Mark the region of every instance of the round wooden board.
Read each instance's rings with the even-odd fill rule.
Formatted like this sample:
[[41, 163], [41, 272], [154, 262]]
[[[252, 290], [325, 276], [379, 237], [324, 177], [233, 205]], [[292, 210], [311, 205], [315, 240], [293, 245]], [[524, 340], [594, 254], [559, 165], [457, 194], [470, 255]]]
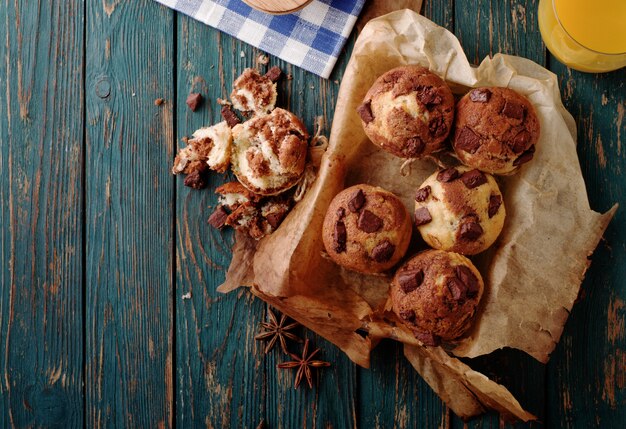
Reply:
[[312, 0], [242, 0], [248, 5], [260, 11], [271, 14], [287, 14], [295, 12], [309, 4]]

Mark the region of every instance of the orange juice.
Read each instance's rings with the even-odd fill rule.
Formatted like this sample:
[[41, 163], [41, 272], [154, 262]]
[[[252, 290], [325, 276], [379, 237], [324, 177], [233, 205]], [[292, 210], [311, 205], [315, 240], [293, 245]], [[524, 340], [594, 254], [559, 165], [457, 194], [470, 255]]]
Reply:
[[626, 0], [540, 0], [538, 13], [539, 27], [546, 46], [559, 61], [577, 70], [589, 72], [601, 72], [613, 70], [626, 66]]

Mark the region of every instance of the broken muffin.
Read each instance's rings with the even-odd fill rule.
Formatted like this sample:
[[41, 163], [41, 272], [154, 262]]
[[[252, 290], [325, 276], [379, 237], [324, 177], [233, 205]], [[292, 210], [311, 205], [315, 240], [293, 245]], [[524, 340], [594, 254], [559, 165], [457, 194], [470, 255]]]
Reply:
[[308, 133], [301, 120], [292, 113], [280, 108], [276, 108], [270, 114], [253, 118], [232, 128], [233, 140], [231, 161], [233, 171], [241, 183], [252, 192], [262, 195], [276, 195], [294, 186], [300, 179], [304, 171], [308, 147]]
[[273, 80], [274, 74], [261, 75], [256, 69], [248, 68], [233, 82], [233, 89], [230, 96], [234, 108], [244, 112], [253, 112], [258, 115], [262, 115], [267, 114], [273, 110], [276, 104], [277, 92], [275, 80]]
[[259, 239], [275, 231], [289, 212], [293, 200], [283, 196], [264, 197], [250, 191], [238, 182], [229, 182], [217, 188], [216, 193], [220, 195], [219, 204], [208, 221], [212, 226], [220, 229], [225, 226], [230, 226], [235, 229], [249, 234], [252, 238]]
[[[232, 137], [231, 130], [225, 122], [221, 122], [213, 126], [199, 129], [193, 134], [191, 139], [187, 139], [187, 146], [179, 150], [174, 162], [172, 170], [173, 174], [183, 173], [193, 177], [197, 176], [202, 178], [207, 173], [209, 168], [220, 173], [224, 173], [228, 168], [230, 164]], [[205, 187], [206, 183], [202, 186], [191, 186], [197, 189]]]

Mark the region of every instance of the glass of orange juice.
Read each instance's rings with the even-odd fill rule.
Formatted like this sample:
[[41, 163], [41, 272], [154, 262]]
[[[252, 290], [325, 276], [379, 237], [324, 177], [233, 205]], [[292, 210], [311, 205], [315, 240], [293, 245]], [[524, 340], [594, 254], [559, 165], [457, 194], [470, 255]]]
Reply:
[[607, 72], [626, 66], [626, 0], [539, 0], [538, 21], [543, 40], [550, 51], [560, 62], [574, 69], [585, 72]]

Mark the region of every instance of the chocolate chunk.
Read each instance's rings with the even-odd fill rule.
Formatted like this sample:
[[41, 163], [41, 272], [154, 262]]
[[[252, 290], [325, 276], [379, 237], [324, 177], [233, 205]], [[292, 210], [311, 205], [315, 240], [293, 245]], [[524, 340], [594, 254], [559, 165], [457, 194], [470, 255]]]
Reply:
[[454, 168], [449, 168], [442, 170], [438, 173], [437, 177], [437, 181], [445, 183], [450, 182], [458, 178], [459, 176], [459, 171]]
[[432, 135], [436, 137], [438, 137], [446, 133], [447, 129], [447, 127], [444, 120], [442, 116], [438, 116], [433, 119], [429, 122], [429, 130]]
[[448, 279], [446, 285], [452, 297], [456, 301], [465, 301], [465, 295], [466, 287], [464, 283], [456, 277]]
[[479, 148], [481, 144], [481, 140], [480, 136], [476, 134], [473, 130], [468, 127], [464, 127], [460, 132], [454, 144], [456, 148], [472, 154]]
[[464, 265], [459, 265], [455, 267], [456, 276], [465, 286], [466, 291], [465, 293], [467, 297], [472, 298], [478, 294], [479, 290], [479, 284], [478, 280], [470, 268]]
[[382, 228], [383, 224], [383, 220], [372, 212], [368, 210], [363, 210], [360, 215], [357, 222], [357, 227], [361, 230], [368, 233], [372, 233], [376, 232]]
[[338, 219], [343, 219], [345, 216], [345, 209], [343, 207], [339, 207], [336, 212]]
[[388, 240], [386, 239], [374, 247], [372, 251], [371, 256], [376, 262], [385, 262], [389, 261], [392, 257], [395, 251], [395, 246]]
[[208, 166], [204, 162], [200, 164], [198, 169], [193, 171], [186, 176], [184, 181], [184, 185], [190, 187], [194, 189], [203, 189], [207, 187], [208, 183], [208, 174], [210, 170]]
[[458, 239], [465, 241], [474, 241], [478, 239], [483, 233], [483, 229], [478, 222], [473, 219], [476, 219], [472, 217], [463, 222], [460, 226], [458, 233]]
[[335, 225], [333, 238], [334, 242], [334, 250], [338, 253], [343, 253], [346, 249], [347, 235], [347, 231], [345, 225], [343, 221], [337, 221]]
[[485, 103], [489, 101], [491, 95], [491, 91], [489, 89], [483, 88], [473, 89], [469, 94], [470, 99], [472, 102], [476, 102]]
[[269, 78], [272, 82], [277, 82], [281, 76], [282, 75], [282, 71], [278, 66], [274, 66], [269, 69], [265, 75], [265, 77]]
[[415, 210], [415, 226], [419, 226], [427, 224], [432, 221], [432, 217], [427, 207], [422, 207]]
[[415, 201], [420, 202], [422, 202], [426, 200], [430, 196], [431, 188], [430, 186], [425, 186], [425, 187], [418, 189], [416, 193], [415, 200]]
[[240, 123], [241, 123], [241, 121], [237, 115], [233, 112], [230, 105], [224, 105], [221, 109], [221, 114], [224, 119], [229, 127], [232, 128], [236, 125]]
[[190, 109], [191, 110], [195, 112], [200, 105], [203, 99], [202, 95], [199, 93], [190, 93], [186, 99], [186, 103]]
[[400, 311], [399, 314], [402, 319], [409, 322], [414, 322], [414, 321], [416, 317], [415, 312], [412, 310], [407, 310], [403, 311]]
[[208, 223], [212, 226], [216, 228], [221, 229], [225, 224], [226, 220], [229, 215], [223, 207], [223, 206], [219, 205], [216, 209], [210, 216], [208, 219]]
[[419, 287], [422, 283], [424, 278], [424, 274], [423, 270], [411, 270], [409, 271], [404, 271], [398, 274], [398, 283], [400, 287], [404, 293], [409, 293], [413, 291]]
[[525, 163], [529, 162], [533, 158], [535, 150], [535, 146], [531, 146], [531, 147], [513, 162], [513, 166], [518, 166]]
[[487, 183], [487, 178], [485, 174], [479, 170], [475, 169], [466, 172], [461, 175], [460, 179], [465, 185], [468, 189], [472, 189]]
[[365, 102], [358, 107], [357, 111], [361, 118], [363, 122], [367, 124], [373, 121], [374, 117], [371, 108], [371, 100], [370, 100], [366, 102]]
[[490, 197], [489, 201], [488, 210], [488, 217], [491, 218], [495, 215], [496, 215], [502, 203], [502, 199], [501, 195], [497, 195], [493, 194]]
[[506, 116], [510, 118], [519, 120], [523, 119], [524, 115], [524, 106], [518, 103], [509, 100], [505, 100], [504, 108], [503, 106], [501, 113]]
[[429, 108], [431, 108], [442, 103], [442, 97], [440, 96], [435, 88], [431, 87], [418, 86], [416, 89], [416, 97], [418, 101], [425, 105]]
[[365, 196], [362, 190], [360, 189], [356, 191], [348, 203], [348, 208], [352, 213], [356, 213], [357, 212], [362, 208], [365, 203]]
[[512, 151], [517, 154], [524, 152], [527, 148], [527, 146], [531, 139], [531, 136], [529, 132], [525, 130], [521, 130], [509, 143], [509, 147], [510, 145]]
[[431, 333], [421, 332], [414, 331], [414, 336], [425, 345], [435, 347], [439, 345], [440, 343], [440, 337], [437, 336]]
[[418, 137], [412, 137], [407, 140], [403, 152], [407, 157], [417, 157], [423, 152], [425, 145], [422, 140]]
[[265, 216], [265, 217], [267, 221], [274, 231], [277, 227], [278, 227], [286, 215], [288, 213], [280, 211], [282, 212], [270, 213]]

